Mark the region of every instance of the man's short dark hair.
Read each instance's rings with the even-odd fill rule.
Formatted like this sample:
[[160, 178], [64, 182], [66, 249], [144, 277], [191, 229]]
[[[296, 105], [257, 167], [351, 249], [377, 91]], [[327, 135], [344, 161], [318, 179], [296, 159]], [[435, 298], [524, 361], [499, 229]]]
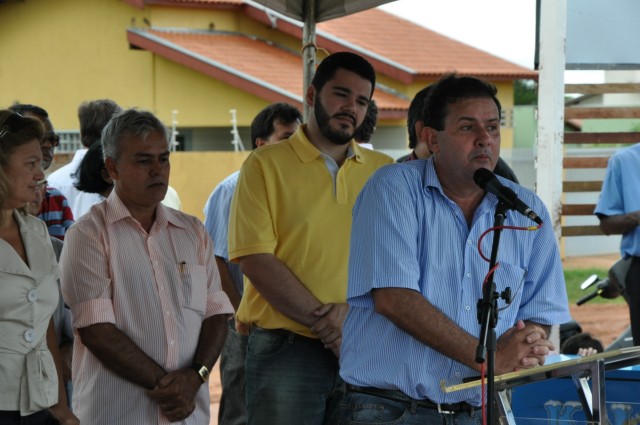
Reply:
[[407, 125], [409, 140], [409, 149], [415, 149], [417, 145], [417, 138], [415, 132], [415, 125], [417, 121], [422, 121], [422, 112], [425, 100], [432, 86], [430, 85], [417, 92], [411, 102], [408, 110]]
[[474, 77], [466, 76], [459, 77], [456, 73], [444, 76], [432, 86], [426, 98], [421, 116], [425, 126], [433, 128], [439, 131], [444, 130], [444, 123], [448, 110], [448, 106], [462, 99], [477, 98], [489, 98], [493, 100], [498, 110], [499, 118], [501, 117], [501, 106], [499, 101], [496, 96], [497, 90], [495, 86], [488, 82]]
[[102, 131], [111, 118], [123, 110], [114, 101], [107, 99], [100, 99], [81, 103], [78, 108], [78, 116], [80, 127], [80, 135], [82, 144], [87, 148], [101, 140]]
[[272, 104], [264, 108], [256, 115], [251, 124], [251, 132], [252, 148], [257, 149], [257, 138], [268, 139], [275, 132], [274, 123], [277, 121], [283, 124], [287, 125], [297, 121], [302, 122], [302, 116], [300, 112], [296, 107], [284, 102]]
[[17, 113], [21, 115], [25, 115], [25, 113], [30, 113], [39, 117], [45, 119], [49, 118], [49, 113], [43, 108], [35, 105], [29, 104], [25, 104], [15, 103], [8, 108], [8, 109], [13, 112]]
[[356, 54], [349, 52], [338, 52], [327, 56], [318, 66], [311, 83], [318, 93], [326, 83], [333, 78], [338, 69], [344, 69], [348, 71], [353, 72], [365, 79], [370, 81], [371, 85], [371, 92], [369, 98], [371, 98], [375, 87], [376, 75], [372, 65], [364, 58]]
[[368, 107], [364, 120], [360, 127], [358, 127], [354, 134], [353, 138], [360, 143], [369, 143], [376, 129], [378, 113], [378, 109], [376, 104], [374, 100], [371, 100]]

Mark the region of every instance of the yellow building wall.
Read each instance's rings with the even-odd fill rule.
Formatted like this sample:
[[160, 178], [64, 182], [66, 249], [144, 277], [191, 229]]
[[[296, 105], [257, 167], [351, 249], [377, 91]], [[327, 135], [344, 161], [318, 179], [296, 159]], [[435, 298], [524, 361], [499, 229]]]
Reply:
[[[113, 99], [125, 108], [134, 106], [154, 112], [165, 124], [170, 125], [173, 110], [178, 110], [179, 127], [229, 127], [230, 109], [238, 109], [238, 126], [249, 127], [252, 117], [269, 102], [143, 50], [129, 49], [125, 29], [132, 27], [148, 28], [145, 20], [157, 27], [183, 27], [207, 29], [212, 22], [215, 30], [237, 31], [275, 41], [295, 51], [300, 51], [300, 41], [242, 15], [240, 11], [193, 8], [146, 7], [141, 10], [117, 0], [29, 0], [17, 2], [0, 2], [0, 37], [2, 41], [0, 67], [0, 107], [6, 107], [16, 101], [40, 105], [48, 110], [57, 130], [77, 130], [77, 107], [83, 101], [102, 98]], [[380, 74], [379, 82], [411, 97], [426, 84], [418, 83], [406, 86]], [[513, 107], [513, 90], [511, 82], [498, 83], [499, 97], [506, 111]], [[509, 124], [503, 131], [503, 147], [513, 146], [513, 130]], [[380, 122], [380, 126], [398, 125], [398, 120]], [[324, 52], [318, 52], [319, 61], [325, 56]]]
[[214, 188], [226, 177], [239, 169], [250, 152], [173, 152], [170, 157], [171, 165], [170, 184], [178, 193], [181, 201], [183, 211], [204, 220], [203, 209], [206, 202]]
[[200, 30], [229, 31], [238, 31], [238, 22], [240, 13], [233, 10], [227, 10], [200, 8], [184, 8], [153, 6], [152, 7], [146, 6], [144, 11], [151, 26], [156, 27], [183, 28], [188, 28]]
[[0, 3], [0, 35], [3, 58], [0, 62], [0, 107], [6, 107], [15, 102], [38, 104], [48, 111], [57, 130], [73, 130], [78, 128], [77, 107], [83, 101], [109, 97], [125, 108], [136, 107], [152, 111], [168, 126], [171, 122], [173, 110], [178, 110], [179, 126], [204, 127], [230, 127], [230, 108], [238, 109], [238, 126], [249, 126], [255, 114], [269, 103], [263, 99], [143, 50], [129, 49], [126, 37], [126, 29], [132, 26], [146, 28], [145, 17], [152, 25], [177, 27], [184, 26], [207, 27], [212, 21], [218, 30], [235, 30], [238, 25], [233, 11], [225, 10], [150, 8], [140, 10], [119, 1], [105, 0], [31, 0], [24, 2]]
[[192, 127], [225, 127], [230, 126], [231, 115], [229, 109], [237, 109], [238, 126], [249, 126], [257, 113], [269, 104], [269, 102], [203, 74], [161, 57], [155, 57], [154, 87], [156, 87], [155, 112], [162, 121], [168, 124], [171, 120], [171, 110], [178, 110], [178, 118], [179, 126]]
[[8, 105], [16, 101], [41, 105], [49, 111], [57, 129], [77, 129], [77, 107], [84, 99], [111, 98], [125, 106], [136, 105], [151, 105], [152, 89], [149, 78], [152, 55], [129, 50], [124, 30], [134, 18], [140, 21], [141, 11], [119, 1], [97, 0], [31, 0], [22, 2], [0, 3], [0, 37], [2, 41], [2, 59], [0, 63], [0, 105]]

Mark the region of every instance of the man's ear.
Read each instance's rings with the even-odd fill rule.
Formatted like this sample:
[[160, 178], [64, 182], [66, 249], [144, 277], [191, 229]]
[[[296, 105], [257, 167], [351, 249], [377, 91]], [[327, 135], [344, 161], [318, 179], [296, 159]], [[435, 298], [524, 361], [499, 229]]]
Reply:
[[309, 85], [309, 86], [306, 93], [305, 100], [306, 104], [310, 107], [314, 107], [315, 101], [315, 97], [317, 94], [315, 87], [313, 85]]
[[114, 159], [108, 156], [105, 160], [105, 167], [109, 177], [113, 180], [118, 180], [118, 173], [116, 163]]
[[424, 126], [420, 134], [420, 141], [424, 141], [431, 152], [435, 153], [439, 152], [439, 148], [438, 131], [430, 127]]
[[111, 185], [113, 184], [113, 180], [109, 174], [106, 168], [103, 168], [100, 173], [101, 176], [103, 180], [107, 183]]
[[258, 148], [265, 145], [267, 142], [262, 138], [258, 137], [257, 139], [256, 137], [256, 147], [258, 147]]

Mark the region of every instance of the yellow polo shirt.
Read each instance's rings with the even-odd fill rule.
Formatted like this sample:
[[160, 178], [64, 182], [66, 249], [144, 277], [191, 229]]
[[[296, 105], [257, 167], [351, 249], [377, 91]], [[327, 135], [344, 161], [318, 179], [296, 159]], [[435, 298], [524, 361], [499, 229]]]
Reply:
[[[353, 205], [367, 179], [380, 167], [393, 162], [391, 158], [381, 153], [366, 149], [360, 149], [354, 141], [350, 142], [354, 155], [343, 163], [338, 171], [334, 187], [333, 178], [320, 151], [310, 143], [304, 132], [306, 126], [302, 125], [288, 140], [253, 151], [242, 167], [231, 207], [229, 231], [229, 259], [234, 260], [247, 255], [266, 253], [273, 254], [286, 265], [314, 296], [324, 303], [344, 303], [346, 298], [348, 257]], [[287, 329], [302, 335], [314, 337], [309, 328], [286, 317], [270, 305], [245, 276], [245, 290], [237, 314], [241, 321], [269, 329]]]

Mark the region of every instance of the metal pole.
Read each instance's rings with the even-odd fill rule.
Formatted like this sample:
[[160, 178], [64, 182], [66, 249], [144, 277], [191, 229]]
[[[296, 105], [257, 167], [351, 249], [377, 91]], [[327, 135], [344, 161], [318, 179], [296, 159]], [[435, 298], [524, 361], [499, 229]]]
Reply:
[[309, 111], [309, 107], [306, 102], [306, 96], [307, 90], [310, 84], [315, 70], [316, 46], [316, 33], [315, 29], [316, 19], [316, 0], [304, 0], [304, 21], [302, 47], [303, 73], [303, 90], [302, 95], [303, 101], [304, 121], [308, 121]]

